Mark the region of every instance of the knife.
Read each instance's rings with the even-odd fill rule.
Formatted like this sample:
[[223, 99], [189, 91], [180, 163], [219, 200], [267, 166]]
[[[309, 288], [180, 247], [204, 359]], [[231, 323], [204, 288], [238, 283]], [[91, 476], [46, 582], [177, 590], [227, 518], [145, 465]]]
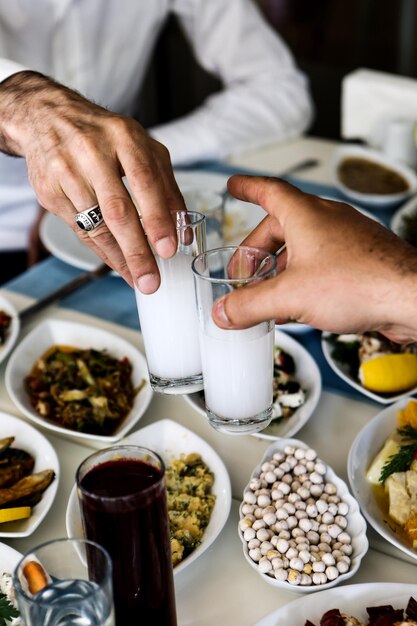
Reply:
[[26, 308], [19, 312], [19, 316], [21, 323], [27, 322], [28, 318], [50, 304], [67, 296], [90, 282], [106, 275], [113, 269], [104, 264], [100, 264], [96, 269], [82, 273], [74, 279], [34, 303]]

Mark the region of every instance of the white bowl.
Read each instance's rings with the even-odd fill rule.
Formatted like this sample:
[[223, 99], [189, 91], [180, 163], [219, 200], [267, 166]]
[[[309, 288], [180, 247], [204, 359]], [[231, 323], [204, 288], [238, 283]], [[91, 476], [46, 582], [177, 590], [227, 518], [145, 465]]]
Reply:
[[[337, 148], [334, 153], [332, 163], [332, 175], [333, 183], [343, 195], [355, 202], [377, 209], [388, 209], [393, 207], [417, 192], [417, 175], [412, 169], [394, 160], [380, 152], [365, 147], [353, 145], [345, 145]], [[342, 183], [338, 175], [338, 168], [343, 160], [350, 157], [355, 158], [362, 158], [386, 167], [394, 171], [401, 176], [407, 181], [409, 188], [404, 192], [392, 194], [370, 194], [358, 192], [351, 189]]]
[[[288, 591], [304, 594], [325, 590], [345, 581], [354, 575], [358, 569], [362, 560], [368, 549], [368, 542], [366, 534], [366, 523], [360, 512], [358, 503], [351, 495], [345, 482], [337, 476], [331, 467], [327, 464], [326, 481], [331, 482], [336, 486], [338, 496], [349, 505], [349, 511], [347, 515], [348, 524], [346, 529], [352, 538], [353, 551], [351, 557], [351, 565], [349, 571], [339, 575], [336, 579], [321, 585], [296, 586], [284, 581], [280, 581], [266, 574], [260, 572], [257, 565], [249, 555], [248, 545], [240, 528], [238, 528], [239, 535], [243, 545], [243, 552], [246, 560], [249, 564], [265, 582], [275, 587]], [[279, 439], [267, 448], [259, 464], [253, 471], [244, 492], [248, 489], [251, 479], [260, 474], [262, 464], [271, 458], [275, 452], [283, 451], [286, 446], [293, 446], [299, 448], [307, 449], [311, 446], [299, 440], [293, 439]], [[243, 501], [239, 507], [240, 519], [244, 517], [242, 511]]]
[[270, 626], [297, 625], [301, 626], [308, 620], [318, 625], [323, 614], [333, 608], [337, 608], [342, 612], [368, 623], [368, 615], [366, 611], [366, 607], [392, 604], [397, 609], [406, 608], [411, 596], [416, 596], [416, 586], [412, 584], [394, 583], [364, 583], [366, 584], [344, 585], [339, 589], [335, 588], [327, 591], [319, 592], [313, 595], [300, 598], [286, 604], [259, 621], [255, 626]]
[[[0, 524], [0, 537], [25, 537], [31, 535], [42, 522], [53, 504], [58, 488], [60, 469], [58, 459], [54, 449], [47, 439], [35, 428], [21, 419], [5, 413], [0, 413], [0, 438], [12, 436], [16, 437], [11, 447], [23, 449], [35, 458], [34, 473], [51, 468], [55, 473], [55, 478], [42, 495], [42, 499], [32, 510], [30, 518]], [[5, 567], [3, 563], [0, 567]]]
[[406, 540], [393, 531], [387, 517], [382, 511], [377, 502], [371, 485], [366, 478], [366, 473], [370, 464], [383, 446], [386, 440], [397, 428], [396, 414], [398, 410], [405, 407], [410, 398], [405, 398], [386, 408], [375, 416], [358, 434], [352, 444], [348, 457], [348, 476], [352, 492], [358, 501], [364, 515], [370, 524], [383, 538], [413, 559], [417, 559], [417, 551], [413, 550]]
[[334, 359], [331, 353], [331, 346], [325, 338], [330, 333], [322, 332], [321, 345], [324, 356], [331, 369], [343, 380], [349, 385], [365, 396], [381, 404], [390, 404], [410, 395], [417, 392], [417, 387], [398, 394], [394, 394], [389, 396], [384, 396], [369, 390], [362, 386], [359, 381], [354, 379], [350, 374], [346, 365]]
[[[182, 454], [199, 453], [203, 460], [214, 474], [215, 479], [213, 484], [212, 493], [217, 497], [208, 526], [205, 530], [201, 544], [173, 569], [176, 576], [192, 563], [209, 548], [224, 527], [229, 515], [231, 504], [231, 488], [229, 476], [226, 467], [217, 453], [201, 438], [188, 429], [169, 419], [164, 419], [132, 433], [124, 439], [123, 443], [143, 446], [153, 450], [161, 456], [165, 464], [169, 464], [174, 458], [178, 458]], [[66, 515], [66, 524], [68, 537], [79, 537], [84, 535], [83, 530], [75, 484], [69, 498]]]
[[[83, 324], [59, 320], [47, 319], [34, 328], [21, 342], [15, 350], [7, 365], [5, 376], [6, 387], [10, 397], [20, 411], [29, 419], [41, 427], [57, 434], [72, 438], [84, 444], [96, 446], [110, 445], [120, 439], [135, 425], [145, 412], [153, 396], [153, 392], [150, 386], [147, 367], [145, 357], [132, 344], [113, 333], [87, 325]], [[60, 426], [51, 420], [41, 417], [30, 404], [29, 396], [24, 388], [24, 379], [30, 372], [37, 360], [53, 345], [64, 345], [80, 348], [106, 350], [111, 355], [118, 358], [128, 357], [133, 367], [132, 378], [135, 388], [145, 378], [145, 386], [135, 398], [132, 409], [112, 435], [99, 435], [79, 432]]]
[[0, 311], [2, 310], [12, 317], [11, 324], [6, 334], [6, 338], [4, 343], [0, 347], [0, 363], [8, 356], [17, 341], [20, 330], [20, 322], [18, 314], [14, 307], [5, 297], [0, 295]]
[[[291, 355], [295, 362], [295, 377], [306, 392], [306, 399], [303, 405], [297, 409], [291, 417], [273, 421], [263, 431], [252, 434], [259, 438], [273, 441], [281, 437], [290, 437], [296, 434], [308, 421], [316, 408], [321, 392], [322, 387], [320, 370], [312, 357], [300, 343], [282, 331], [275, 329], [275, 345], [279, 346]], [[205, 403], [202, 392], [199, 392], [182, 396], [202, 416], [206, 417]]]

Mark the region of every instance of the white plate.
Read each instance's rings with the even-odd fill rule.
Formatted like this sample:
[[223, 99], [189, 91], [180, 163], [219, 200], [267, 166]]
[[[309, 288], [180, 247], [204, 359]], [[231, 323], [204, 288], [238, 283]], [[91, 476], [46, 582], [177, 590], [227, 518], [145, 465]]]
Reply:
[[[189, 555], [175, 567], [174, 572], [176, 576], [197, 559], [215, 540], [223, 528], [228, 518], [231, 505], [231, 488], [229, 476], [226, 467], [217, 453], [201, 438], [189, 430], [169, 419], [164, 419], [137, 431], [125, 438], [123, 442], [147, 447], [158, 453], [166, 464], [170, 463], [173, 458], [177, 458], [182, 454], [199, 453], [215, 476], [212, 493], [217, 497], [208, 526], [205, 530], [201, 544]], [[68, 537], [78, 537], [83, 536], [83, 532], [75, 484], [69, 498], [66, 515], [66, 524]]]
[[[81, 241], [74, 231], [61, 219], [48, 212], [40, 224], [40, 235], [43, 245], [57, 258], [75, 267], [85, 270], [92, 270], [102, 263], [101, 259]], [[225, 202], [225, 224], [224, 233], [226, 245], [239, 244], [244, 238], [259, 222], [266, 214], [264, 210], [256, 205], [231, 198]], [[225, 192], [229, 175], [210, 172], [194, 171], [176, 171], [175, 176], [179, 186], [182, 191], [193, 189], [209, 190], [221, 193]]]
[[390, 404], [417, 392], [417, 388], [411, 389], [399, 394], [391, 395], [387, 397], [378, 394], [365, 388], [349, 374], [348, 370], [346, 365], [334, 359], [331, 354], [332, 346], [324, 338], [330, 334], [323, 331], [321, 341], [321, 345], [324, 356], [331, 369], [342, 379], [349, 385], [364, 395], [381, 404]]
[[85, 270], [91, 271], [95, 269], [103, 262], [91, 249], [87, 247], [70, 227], [60, 218], [51, 213], [47, 213], [42, 220], [40, 227], [40, 237], [43, 244], [47, 250], [57, 258], [75, 267]]
[[21, 553], [9, 546], [3, 543], [0, 543], [0, 576], [4, 573], [13, 574], [15, 568], [20, 560], [23, 556]]
[[[307, 391], [305, 403], [295, 411], [293, 415], [280, 421], [272, 421], [270, 425], [262, 431], [254, 434], [256, 437], [273, 441], [281, 437], [290, 437], [297, 433], [307, 422], [313, 413], [317, 405], [321, 392], [321, 378], [320, 371], [315, 361], [303, 346], [297, 341], [280, 330], [275, 330], [275, 344], [281, 347], [293, 357], [295, 362], [295, 377], [300, 383], [303, 389]], [[200, 392], [182, 396], [197, 412], [206, 418], [205, 404]]]
[[[417, 192], [417, 175], [412, 169], [387, 156], [383, 153], [365, 147], [352, 144], [353, 145], [344, 145], [335, 149], [332, 161], [332, 179], [334, 184], [343, 195], [357, 203], [370, 207], [381, 209], [389, 209], [404, 201], [409, 197]], [[403, 177], [408, 183], [409, 187], [407, 191], [401, 193], [391, 194], [368, 194], [357, 192], [347, 187], [340, 181], [337, 171], [340, 164], [344, 159], [351, 157], [362, 158], [384, 166], [394, 171]]]
[[366, 473], [372, 461], [383, 446], [386, 440], [397, 428], [396, 414], [398, 410], [404, 408], [408, 401], [407, 397], [383, 410], [370, 421], [357, 435], [351, 447], [348, 457], [348, 476], [352, 492], [358, 501], [364, 515], [375, 530], [390, 543], [412, 558], [417, 559], [417, 552], [401, 537], [392, 530], [386, 516], [382, 512], [375, 498], [371, 484], [366, 479]]
[[[347, 517], [348, 524], [346, 530], [351, 536], [352, 553], [350, 570], [333, 580], [321, 585], [296, 586], [285, 581], [281, 581], [259, 571], [258, 566], [249, 555], [248, 543], [243, 536], [243, 532], [238, 528], [239, 536], [242, 542], [244, 555], [247, 562], [264, 581], [274, 587], [302, 594], [307, 594], [328, 589], [345, 581], [354, 575], [359, 568], [361, 561], [368, 549], [368, 541], [366, 535], [366, 523], [360, 512], [358, 503], [351, 495], [345, 482], [335, 473], [327, 463], [326, 482], [332, 482], [336, 487], [339, 498], [348, 504], [349, 510]], [[248, 490], [251, 479], [255, 476], [259, 476], [263, 463], [272, 458], [275, 452], [283, 451], [286, 446], [306, 449], [311, 447], [299, 440], [283, 438], [276, 441], [268, 447], [258, 465], [253, 470], [243, 493]], [[242, 513], [242, 502], [239, 509], [240, 519], [244, 517]]]
[[[12, 400], [20, 411], [32, 421], [38, 425], [55, 433], [92, 445], [110, 445], [124, 436], [138, 421], [146, 410], [153, 396], [153, 392], [150, 386], [146, 360], [139, 350], [126, 340], [106, 330], [83, 324], [59, 320], [47, 319], [34, 328], [22, 341], [17, 347], [7, 365], [5, 376], [6, 388]], [[52, 421], [41, 417], [30, 404], [29, 397], [24, 388], [24, 379], [30, 372], [37, 360], [53, 345], [65, 345], [77, 348], [93, 348], [99, 350], [107, 350], [109, 354], [117, 358], [127, 357], [133, 366], [132, 379], [135, 387], [139, 385], [142, 379], [146, 380], [145, 386], [136, 397], [132, 409], [120, 425], [114, 434], [108, 436], [77, 432], [60, 426]]]
[[390, 604], [396, 609], [405, 608], [411, 596], [416, 597], [416, 586], [411, 584], [389, 583], [370, 583], [366, 584], [347, 585], [342, 587], [319, 592], [311, 596], [303, 597], [286, 604], [261, 620], [255, 626], [304, 626], [307, 619], [319, 626], [320, 619], [325, 612], [333, 608], [338, 608], [342, 611], [361, 620], [367, 620], [366, 607]]
[[[73, 266], [81, 269], [90, 271], [94, 269], [103, 262], [95, 253], [82, 243], [76, 233], [61, 219], [48, 212], [41, 223], [40, 230], [40, 236], [43, 244], [47, 250], [57, 258]], [[176, 172], [177, 181], [181, 189], [195, 187], [199, 187], [222, 192], [225, 190], [227, 181], [229, 176], [220, 174], [196, 172]], [[111, 274], [115, 276], [119, 275], [115, 273]]]
[[6, 334], [6, 338], [4, 343], [0, 347], [0, 363], [9, 355], [17, 340], [20, 330], [20, 322], [18, 314], [14, 307], [4, 296], [0, 295], [0, 310], [4, 311], [12, 317], [11, 324]]
[[[406, 226], [404, 218], [409, 217], [413, 217], [417, 221], [417, 196], [412, 198], [396, 211], [392, 217], [390, 224], [391, 230], [400, 237], [405, 239], [405, 234]], [[414, 245], [417, 245], [417, 241], [416, 241]]]
[[[54, 470], [56, 477], [42, 495], [41, 501], [33, 507], [32, 514], [29, 518], [0, 524], [0, 537], [25, 537], [31, 535], [44, 519], [51, 507], [56, 495], [58, 487], [60, 470], [58, 459], [54, 449], [47, 439], [35, 428], [26, 422], [14, 416], [4, 413], [0, 413], [0, 438], [12, 436], [16, 437], [11, 447], [19, 448], [34, 456], [35, 462], [33, 473], [48, 469]], [[1, 561], [1, 550], [0, 553], [0, 568], [4, 566]]]

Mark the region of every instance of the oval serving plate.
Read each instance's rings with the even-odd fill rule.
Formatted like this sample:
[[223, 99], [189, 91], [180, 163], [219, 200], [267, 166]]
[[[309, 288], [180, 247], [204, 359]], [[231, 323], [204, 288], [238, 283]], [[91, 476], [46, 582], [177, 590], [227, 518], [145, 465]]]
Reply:
[[54, 501], [58, 489], [60, 469], [58, 458], [54, 449], [48, 440], [32, 425], [12, 415], [0, 412], [0, 438], [9, 437], [15, 437], [12, 447], [24, 450], [34, 457], [35, 463], [32, 473], [48, 469], [52, 469], [55, 473], [55, 478], [42, 495], [41, 501], [32, 508], [32, 513], [29, 518], [0, 524], [0, 537], [16, 538], [29, 536], [37, 529], [49, 511]]
[[321, 345], [324, 356], [328, 364], [335, 373], [350, 386], [369, 398], [381, 404], [391, 404], [412, 394], [417, 392], [417, 387], [408, 390], [402, 393], [385, 396], [378, 394], [365, 388], [349, 374], [347, 366], [333, 358], [331, 352], [331, 348], [326, 338], [330, 334], [323, 331], [321, 338]]
[[285, 625], [298, 626], [304, 626], [307, 619], [319, 626], [320, 619], [325, 612], [333, 608], [337, 608], [341, 611], [362, 620], [367, 620], [366, 607], [391, 604], [396, 608], [405, 608], [411, 596], [416, 597], [416, 586], [411, 584], [389, 583], [368, 583], [364, 584], [346, 585], [342, 587], [318, 592], [312, 596], [302, 597], [286, 604], [257, 622], [254, 626], [281, 626]]
[[[21, 341], [7, 364], [5, 376], [6, 388], [12, 400], [21, 412], [29, 419], [37, 425], [56, 434], [82, 442], [87, 445], [100, 446], [110, 445], [120, 439], [135, 425], [145, 412], [153, 396], [153, 391], [150, 386], [148, 372], [145, 358], [140, 351], [122, 337], [103, 329], [84, 324], [61, 320], [47, 319], [38, 325]], [[119, 359], [127, 357], [133, 366], [132, 379], [135, 388], [145, 379], [145, 385], [136, 396], [132, 408], [113, 434], [109, 435], [99, 435], [77, 431], [65, 428], [56, 422], [41, 417], [32, 406], [28, 395], [24, 387], [24, 379], [29, 374], [36, 362], [53, 345], [63, 345], [88, 349], [105, 350], [112, 356]]]
[[396, 416], [399, 409], [403, 409], [410, 398], [404, 398], [386, 408], [375, 416], [358, 434], [352, 444], [348, 457], [348, 477], [352, 492], [359, 504], [364, 515], [372, 527], [387, 541], [410, 557], [417, 560], [417, 551], [412, 549], [405, 539], [395, 532], [387, 517], [380, 508], [373, 492], [372, 485], [366, 480], [366, 473], [370, 464], [383, 446], [386, 440], [397, 428]]
[[[346, 484], [326, 462], [327, 467], [326, 476], [326, 482], [332, 482], [336, 487], [339, 498], [348, 504], [349, 510], [347, 517], [348, 524], [346, 530], [350, 533], [353, 551], [351, 557], [351, 566], [348, 572], [341, 574], [335, 579], [319, 585], [294, 586], [286, 581], [282, 581], [260, 572], [257, 565], [249, 555], [248, 543], [243, 536], [243, 532], [238, 527], [238, 533], [242, 543], [244, 557], [248, 563], [266, 583], [283, 590], [304, 594], [313, 593], [331, 588], [345, 581], [354, 575], [359, 568], [361, 561], [368, 549], [368, 542], [366, 534], [366, 522], [360, 511], [358, 502], [350, 493]], [[252, 478], [260, 474], [262, 465], [273, 456], [275, 452], [283, 451], [286, 446], [306, 449], [310, 447], [305, 442], [295, 439], [285, 439], [277, 440], [267, 448], [259, 464], [255, 467], [243, 492], [250, 489], [249, 485]], [[244, 517], [242, 511], [243, 499], [239, 508], [240, 520]]]

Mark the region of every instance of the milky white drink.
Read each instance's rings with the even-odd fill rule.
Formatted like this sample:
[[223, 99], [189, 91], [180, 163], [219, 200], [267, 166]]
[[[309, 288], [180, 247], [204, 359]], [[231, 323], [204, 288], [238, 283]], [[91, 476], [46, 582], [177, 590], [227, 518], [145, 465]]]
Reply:
[[[191, 263], [194, 257], [178, 251], [173, 258], [167, 259], [156, 258], [161, 277], [161, 283], [159, 288], [154, 294], [148, 295], [143, 294], [137, 289], [135, 289], [141, 328], [143, 335], [149, 371], [154, 377], [170, 380], [196, 377], [201, 375], [201, 361], [198, 334], [198, 321]], [[201, 379], [197, 389], [202, 389]], [[195, 387], [186, 391], [197, 391]], [[171, 391], [178, 393], [179, 389]], [[166, 388], [166, 393], [171, 390]]]
[[265, 323], [245, 330], [223, 330], [210, 323], [200, 335], [203, 367], [205, 399], [207, 408], [218, 417], [243, 420], [252, 418], [269, 409], [272, 403], [274, 331], [265, 332]]

